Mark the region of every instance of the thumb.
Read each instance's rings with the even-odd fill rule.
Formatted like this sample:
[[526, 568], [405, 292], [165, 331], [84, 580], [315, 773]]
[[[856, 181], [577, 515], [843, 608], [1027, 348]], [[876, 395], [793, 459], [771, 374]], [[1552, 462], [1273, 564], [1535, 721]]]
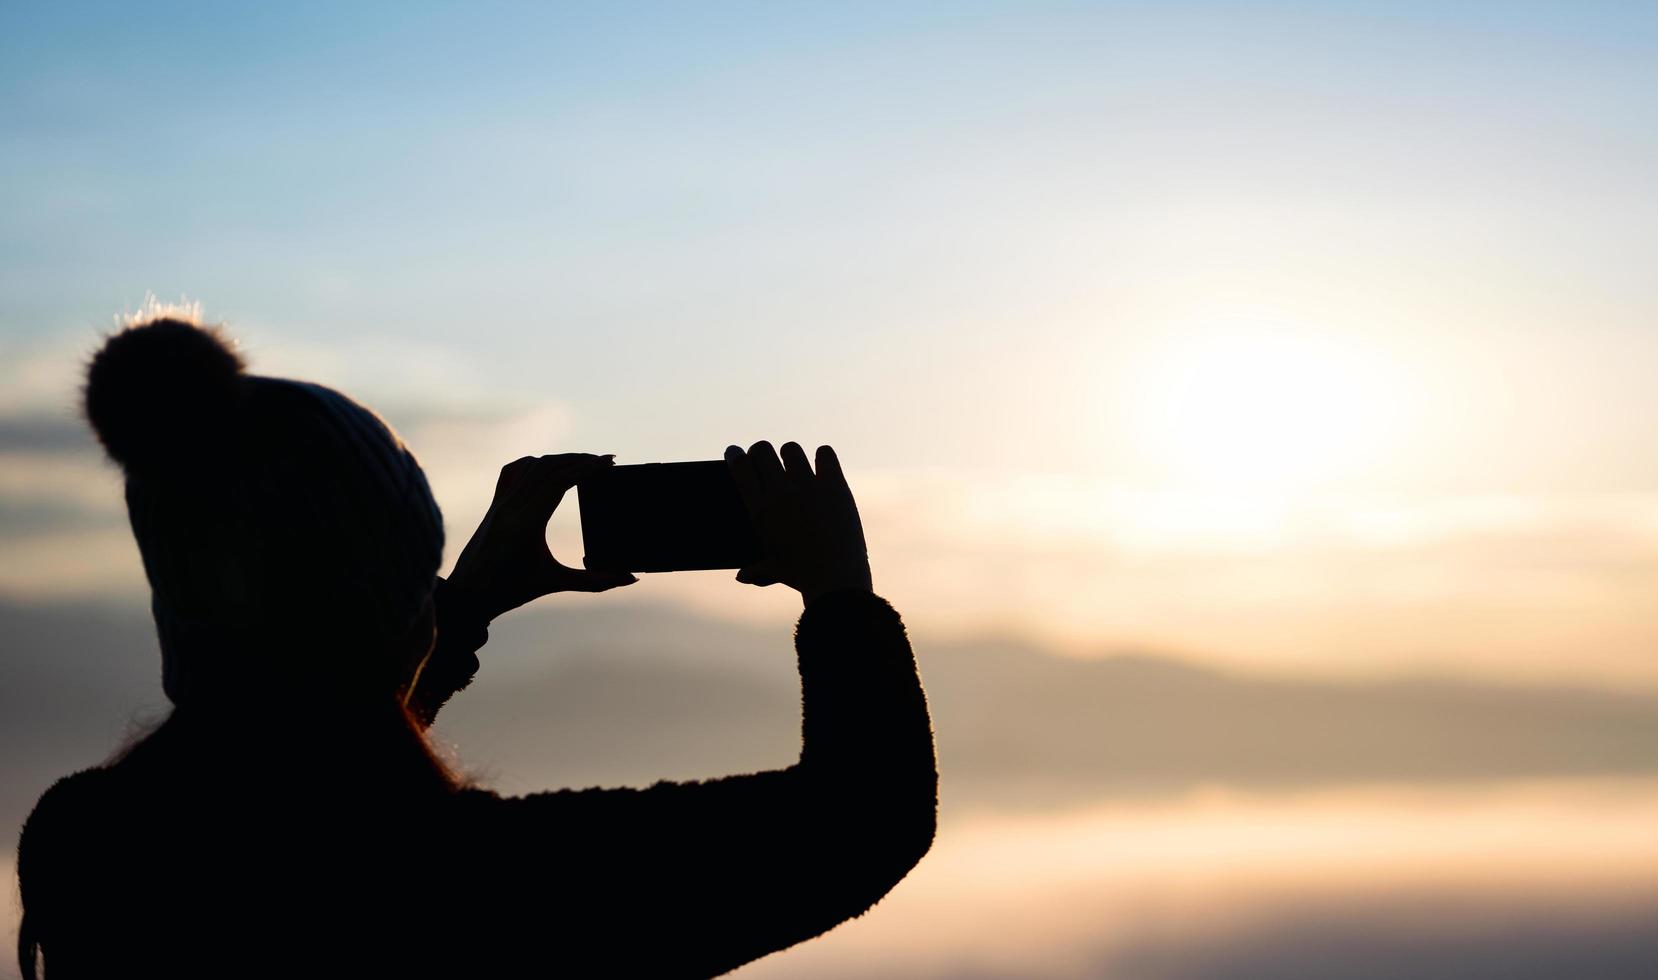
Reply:
[[736, 574], [736, 581], [743, 583], [763, 587], [781, 582], [780, 573], [775, 562], [771, 560], [764, 560], [744, 567], [738, 570]]
[[550, 571], [547, 592], [579, 592], [596, 593], [633, 584], [638, 581], [635, 575], [625, 572], [580, 569], [559, 565]]
[[570, 590], [594, 593], [602, 592], [636, 583], [638, 579], [635, 575], [625, 572], [597, 571], [591, 570], [572, 570], [573, 574]]

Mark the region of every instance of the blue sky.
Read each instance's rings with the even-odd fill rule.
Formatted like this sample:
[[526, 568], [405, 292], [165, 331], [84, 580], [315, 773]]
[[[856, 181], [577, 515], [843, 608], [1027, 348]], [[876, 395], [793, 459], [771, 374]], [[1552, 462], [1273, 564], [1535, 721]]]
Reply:
[[[819, 355], [825, 334], [870, 351], [833, 364], [878, 371], [885, 359], [948, 376], [1033, 355], [1024, 384], [1089, 334], [1138, 335], [1162, 326], [1113, 316], [1111, 302], [1151, 287], [1200, 291], [1202, 249], [1155, 233], [1171, 213], [1246, 207], [1259, 219], [1346, 221], [1343, 243], [1372, 278], [1421, 277], [1411, 253], [1438, 237], [1467, 279], [1511, 282], [1540, 274], [1571, 277], [1619, 298], [1640, 288], [1651, 197], [1628, 211], [1652, 163], [1650, 11], [1601, 5], [886, 4], [589, 6], [294, 5], [230, 10], [208, 5], [10, 7], [5, 13], [0, 205], [7, 214], [0, 330], [10, 337], [85, 327], [154, 294], [203, 298], [210, 314], [307, 338], [374, 331], [477, 349], [517, 386], [555, 385], [571, 399], [607, 401], [619, 376], [673, 404], [707, 389], [754, 386], [770, 402], [784, 390], [753, 379], [763, 367]], [[1220, 246], [1219, 263], [1276, 244], [1259, 232]], [[970, 384], [941, 381], [929, 393], [962, 401]], [[1610, 238], [1624, 248], [1584, 251]]]
[[[1658, 397], [1648, 380], [1658, 346], [1649, 264], [1658, 247], [1657, 9], [1645, 4], [585, 4], [7, 5], [0, 12], [0, 347], [7, 361], [0, 409], [21, 419], [69, 416], [75, 355], [147, 295], [200, 300], [208, 317], [230, 321], [258, 368], [336, 383], [389, 414], [453, 492], [452, 522], [471, 519], [488, 452], [615, 451], [625, 460], [711, 458], [730, 440], [832, 441], [888, 507], [892, 581], [947, 609], [1001, 605], [995, 623], [1086, 622], [1088, 642], [1123, 636], [1197, 649], [1234, 637], [1253, 657], [1391, 623], [1423, 593], [1453, 612], [1479, 580], [1490, 616], [1541, 590], [1554, 643], [1594, 605], [1596, 644], [1635, 652], [1658, 634], [1634, 570], [1658, 566], [1647, 514], [1658, 506]], [[1223, 616], [1206, 632], [1163, 629], [1192, 604], [1281, 611], [1279, 626]], [[1343, 569], [1395, 562], [1397, 575], [1361, 594], [1320, 589]], [[1242, 549], [1272, 562], [1244, 588], [1220, 558]], [[63, 462], [12, 456], [13, 473], [60, 473]], [[1523, 636], [1467, 636], [1470, 650], [1530, 642]], [[920, 533], [914, 507], [961, 522]], [[1426, 658], [1436, 632], [1394, 642]], [[1325, 632], [1299, 632], [1314, 608], [1328, 615]], [[15, 475], [25, 497], [52, 480]]]

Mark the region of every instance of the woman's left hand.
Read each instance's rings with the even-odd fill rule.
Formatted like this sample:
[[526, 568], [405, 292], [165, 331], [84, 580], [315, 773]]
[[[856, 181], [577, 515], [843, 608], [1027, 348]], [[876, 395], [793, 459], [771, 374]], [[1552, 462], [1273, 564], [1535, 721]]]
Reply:
[[448, 580], [451, 587], [462, 591], [492, 618], [546, 594], [571, 591], [600, 592], [637, 582], [630, 573], [587, 570], [568, 567], [555, 560], [546, 542], [546, 526], [565, 493], [581, 480], [613, 464], [613, 457], [579, 453], [520, 458], [502, 468], [492, 504], [458, 559]]

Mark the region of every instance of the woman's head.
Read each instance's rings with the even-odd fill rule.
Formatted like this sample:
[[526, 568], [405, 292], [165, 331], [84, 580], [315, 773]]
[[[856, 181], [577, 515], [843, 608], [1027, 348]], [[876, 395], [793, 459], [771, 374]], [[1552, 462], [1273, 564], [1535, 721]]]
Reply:
[[251, 375], [223, 332], [170, 316], [138, 323], [109, 338], [87, 367], [86, 416], [110, 455], [124, 469], [129, 515], [149, 582], [164, 662], [164, 687], [174, 703], [209, 702], [265, 693], [281, 699], [391, 691], [404, 682], [431, 640], [431, 595], [443, 545], [442, 519], [420, 466], [385, 422], [349, 397], [321, 385]]

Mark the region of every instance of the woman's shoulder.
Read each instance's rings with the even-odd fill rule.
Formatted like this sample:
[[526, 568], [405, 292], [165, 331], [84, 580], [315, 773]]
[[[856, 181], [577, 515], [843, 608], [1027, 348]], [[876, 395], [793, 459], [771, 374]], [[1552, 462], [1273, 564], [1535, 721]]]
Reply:
[[[17, 861], [20, 876], [31, 877], [29, 871], [54, 862], [52, 855], [63, 853], [81, 853], [82, 842], [89, 836], [86, 831], [102, 819], [121, 810], [114, 799], [116, 779], [109, 769], [100, 766], [82, 770], [58, 779], [41, 796], [25, 821], [19, 838]], [[64, 847], [58, 842], [72, 841], [76, 846]]]
[[103, 766], [95, 766], [59, 778], [42, 794], [25, 823], [25, 830], [72, 820], [98, 810], [107, 803], [114, 790], [116, 779], [112, 770]]

